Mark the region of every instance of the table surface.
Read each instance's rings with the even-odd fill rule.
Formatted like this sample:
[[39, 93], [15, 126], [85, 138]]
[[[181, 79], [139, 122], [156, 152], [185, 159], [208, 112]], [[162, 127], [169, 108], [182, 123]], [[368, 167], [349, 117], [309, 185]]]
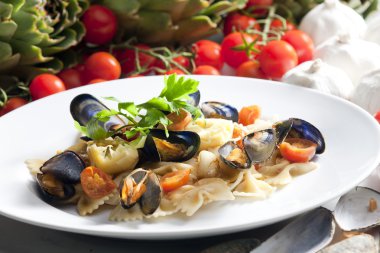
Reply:
[[[71, 233], [48, 229], [27, 224], [4, 217], [0, 215], [0, 253], [7, 252], [27, 252], [31, 253], [50, 252], [58, 253], [63, 252], [77, 253], [81, 252], [98, 253], [105, 252], [109, 253], [134, 252], [139, 252], [143, 253], [147, 252], [162, 253], [179, 252], [183, 253], [198, 252], [213, 245], [229, 240], [241, 238], [256, 238], [263, 240], [269, 237], [289, 222], [289, 220], [284, 221], [268, 226], [256, 229], [236, 233], [210, 237], [186, 240], [164, 241], [152, 241], [130, 240], [117, 239], [97, 237]], [[378, 174], [380, 170], [380, 165], [369, 177], [360, 184], [374, 189], [380, 191], [380, 180]], [[333, 210], [336, 200], [325, 204], [324, 206]]]

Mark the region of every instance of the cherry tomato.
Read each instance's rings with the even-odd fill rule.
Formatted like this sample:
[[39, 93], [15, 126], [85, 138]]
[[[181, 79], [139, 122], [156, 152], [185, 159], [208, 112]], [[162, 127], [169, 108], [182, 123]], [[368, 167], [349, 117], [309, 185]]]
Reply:
[[252, 105], [250, 106], [244, 107], [240, 110], [239, 115], [239, 119], [238, 121], [239, 123], [244, 125], [244, 126], [252, 124], [256, 123], [255, 122], [255, 120], [259, 118], [261, 114], [261, 108], [257, 105]]
[[267, 77], [272, 79], [279, 80], [286, 72], [294, 67], [298, 65], [298, 59], [297, 54], [294, 48], [288, 43], [284, 41], [280, 40], [281, 41], [271, 41], [266, 45], [262, 49], [260, 53], [257, 58], [259, 61], [262, 70]]
[[241, 14], [238, 12], [234, 12], [229, 14], [226, 18], [224, 22], [224, 35], [227, 35], [234, 31], [244, 31], [249, 28], [250, 29], [260, 30], [260, 26], [255, 18], [251, 17]]
[[94, 44], [101, 45], [108, 43], [112, 40], [117, 30], [117, 20], [115, 14], [109, 9], [103, 6], [99, 5], [93, 5], [88, 8], [83, 15], [82, 20], [84, 25], [86, 29], [86, 33], [83, 41]]
[[11, 97], [13, 98], [8, 99], [4, 106], [1, 108], [0, 109], [0, 116], [2, 116], [9, 112], [14, 110], [28, 103], [28, 102], [26, 99], [18, 97]]
[[40, 74], [33, 79], [29, 87], [31, 96], [33, 100], [35, 100], [66, 90], [65, 86], [62, 80], [58, 77], [54, 75], [50, 74]]
[[225, 62], [230, 66], [234, 68], [236, 68], [244, 62], [248, 61], [253, 55], [251, 52], [248, 56], [247, 53], [244, 49], [237, 49], [237, 47], [244, 47], [244, 39], [248, 45], [249, 44], [253, 42], [255, 38], [250, 35], [244, 33], [238, 32], [233, 32], [226, 36], [223, 41], [221, 46], [221, 50], [222, 56]]
[[244, 77], [248, 77], [255, 78], [264, 79], [266, 78], [265, 75], [260, 68], [260, 65], [258, 61], [254, 60], [250, 60], [243, 63], [236, 69], [236, 76]]
[[[266, 8], [264, 8], [262, 7], [267, 7], [272, 5], [273, 4], [273, 0], [248, 0], [245, 9], [250, 10], [251, 10], [252, 15], [253, 14], [261, 17], [266, 15], [268, 11]], [[261, 6], [262, 8], [260, 8]]]
[[196, 67], [196, 68], [193, 72], [193, 74], [198, 75], [220, 75], [220, 73], [215, 67], [208, 65], [203, 65]]
[[273, 19], [270, 25], [270, 28], [274, 30], [278, 30], [283, 31], [283, 30], [288, 31], [297, 29], [296, 28], [296, 26], [291, 22], [287, 20], [286, 21], [286, 27], [284, 27], [284, 25], [280, 19]]
[[116, 190], [116, 185], [111, 176], [110, 176], [98, 168], [93, 166], [89, 166], [84, 169], [81, 173], [80, 177], [81, 181], [81, 185], [83, 190], [87, 196], [93, 199], [98, 199], [106, 196], [113, 192], [115, 188]]
[[168, 71], [163, 74], [168, 75], [174, 74], [183, 75], [185, 74], [182, 70], [175, 68], [171, 69], [168, 70]]
[[88, 84], [93, 84], [102, 82], [106, 82], [108, 80], [100, 79], [95, 79], [91, 80]]
[[282, 40], [283, 40], [289, 43], [296, 51], [298, 58], [298, 62], [299, 64], [303, 62], [312, 60], [314, 55], [314, 45], [312, 40], [307, 34], [302, 31], [298, 30], [290, 30], [292, 31], [288, 31], [283, 35]]
[[195, 64], [196, 66], [207, 65], [213, 66], [214, 67], [219, 70], [223, 67], [223, 60], [221, 52], [221, 47], [218, 43], [208, 40], [201, 40], [193, 44], [193, 50], [195, 54], [195, 60], [194, 58]]
[[[118, 49], [113, 52], [116, 58], [120, 61], [122, 69], [122, 72], [126, 75], [136, 70], [136, 51], [133, 49]], [[147, 69], [151, 67], [152, 67], [156, 60], [156, 58], [147, 54], [141, 52], [137, 52], [139, 53], [137, 54], [140, 66]], [[140, 44], [136, 45], [136, 49], [148, 50], [151, 48], [150, 47], [144, 44]]]
[[84, 69], [85, 80], [87, 83], [91, 80], [95, 79], [114, 80], [119, 78], [121, 74], [121, 68], [120, 64], [111, 54], [104, 52], [98, 52], [91, 55], [85, 62], [85, 71]]
[[282, 157], [291, 162], [307, 162], [313, 158], [316, 152], [317, 144], [311, 141], [305, 139], [295, 138], [288, 138], [279, 145], [279, 149], [282, 156]]
[[374, 115], [375, 119], [379, 122], [380, 125], [380, 111], [378, 112]]
[[[184, 56], [180, 55], [178, 56], [173, 58], [173, 61], [177, 63], [183, 67], [187, 69], [191, 68], [190, 67], [190, 62], [189, 58], [188, 58]], [[160, 69], [161, 70], [166, 70], [166, 66], [165, 65], [160, 59], [156, 59], [155, 64], [154, 62], [153, 66]], [[171, 64], [170, 68], [177, 67], [173, 64]], [[160, 72], [155, 70], [156, 74], [160, 74]]]
[[180, 109], [179, 113], [175, 112], [173, 112], [167, 115], [167, 118], [172, 122], [169, 126], [168, 124], [168, 130], [175, 131], [180, 131], [184, 130], [187, 125], [192, 121], [192, 115], [187, 111], [183, 109]]
[[174, 190], [184, 185], [189, 181], [190, 177], [190, 169], [185, 169], [187, 170], [180, 170], [176, 171], [166, 174], [160, 179], [160, 183], [162, 188], [165, 192], [169, 192]]
[[58, 74], [58, 77], [64, 82], [66, 89], [69, 89], [79, 87], [83, 84], [81, 78], [81, 72], [78, 70], [74, 68], [70, 68], [62, 71]]

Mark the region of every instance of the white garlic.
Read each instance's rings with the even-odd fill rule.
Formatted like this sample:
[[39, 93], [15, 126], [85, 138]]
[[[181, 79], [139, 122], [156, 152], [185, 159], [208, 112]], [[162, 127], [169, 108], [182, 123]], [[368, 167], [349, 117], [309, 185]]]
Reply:
[[325, 2], [316, 6], [308, 13], [305, 16], [302, 20], [300, 25], [300, 29], [310, 35], [315, 45], [319, 45], [326, 40], [342, 32], [347, 32], [353, 37], [363, 37], [366, 30], [366, 24], [361, 15], [348, 6], [342, 3], [338, 0], [325, 0]]
[[368, 17], [366, 21], [367, 23], [367, 30], [364, 37], [366, 39], [364, 40], [370, 41], [375, 43], [380, 44], [380, 11], [375, 11], [377, 12], [374, 12]]
[[359, 85], [355, 89], [351, 101], [358, 105], [369, 112], [370, 114], [374, 114], [380, 110], [380, 69], [369, 73], [364, 76], [360, 81]]
[[353, 91], [354, 87], [351, 81], [347, 75], [341, 70], [335, 67], [329, 65], [323, 62], [319, 59], [305, 62], [290, 70], [283, 76], [282, 81], [287, 83], [296, 85], [304, 87], [312, 88], [320, 91], [324, 93], [331, 94], [347, 99], [349, 99]]
[[357, 38], [353, 38], [348, 34], [341, 34], [341, 35], [331, 38], [317, 47], [315, 51], [315, 57], [323, 60], [324, 62], [341, 69], [348, 75], [355, 87], [359, 82], [360, 78], [369, 72], [378, 69], [380, 66], [380, 45]]

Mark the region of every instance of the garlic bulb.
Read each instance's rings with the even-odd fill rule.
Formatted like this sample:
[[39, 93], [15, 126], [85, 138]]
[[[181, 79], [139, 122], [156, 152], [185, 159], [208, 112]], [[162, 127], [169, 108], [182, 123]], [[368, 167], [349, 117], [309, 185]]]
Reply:
[[351, 101], [366, 110], [371, 114], [374, 114], [380, 110], [380, 69], [369, 73], [364, 76], [360, 81], [359, 85], [355, 89]]
[[366, 39], [364, 40], [370, 41], [375, 43], [380, 44], [380, 11], [376, 11], [369, 16], [366, 21], [367, 21], [367, 30], [364, 37]]
[[380, 66], [380, 45], [360, 39], [351, 38], [349, 34], [341, 34], [341, 35], [331, 38], [316, 48], [315, 53], [315, 57], [321, 59], [325, 62], [342, 70], [348, 75], [355, 87], [359, 82], [360, 78], [368, 72], [378, 69]]
[[347, 32], [353, 37], [363, 37], [366, 30], [366, 24], [361, 15], [348, 6], [342, 3], [338, 0], [325, 0], [325, 2], [314, 7], [302, 20], [299, 28], [310, 35], [313, 41], [316, 46], [328, 39], [342, 32]]
[[331, 94], [347, 99], [349, 99], [353, 91], [354, 87], [351, 81], [347, 75], [341, 70], [335, 67], [329, 65], [323, 62], [319, 59], [305, 62], [290, 70], [283, 76], [282, 81], [287, 83], [310, 88], [316, 89], [324, 93]]

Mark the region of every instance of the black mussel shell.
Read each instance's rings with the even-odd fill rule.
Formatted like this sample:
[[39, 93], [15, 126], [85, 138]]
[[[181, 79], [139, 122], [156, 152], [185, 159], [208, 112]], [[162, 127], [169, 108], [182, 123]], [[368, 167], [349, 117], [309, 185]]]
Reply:
[[[186, 131], [169, 131], [169, 137], [166, 137], [165, 130], [157, 129], [152, 129], [149, 134], [144, 146], [140, 153], [142, 154], [142, 158], [148, 159], [145, 161], [157, 161], [157, 153], [158, 155], [158, 161], [163, 161], [180, 162], [188, 160], [194, 156], [197, 152], [199, 148], [200, 144], [200, 138], [198, 134], [194, 132]], [[147, 156], [151, 154], [151, 157]]]
[[279, 139], [278, 143], [280, 143], [287, 137], [296, 138], [300, 138], [309, 140], [317, 144], [316, 154], [320, 154], [323, 153], [325, 149], [325, 143], [324, 138], [320, 131], [316, 127], [310, 123], [304, 120], [296, 118], [291, 118], [281, 122], [276, 123], [274, 127], [279, 135]]
[[198, 91], [197, 91], [193, 93], [189, 94], [190, 99], [186, 102], [189, 104], [195, 107], [197, 107], [199, 104], [201, 96], [199, 89]]
[[235, 122], [238, 122], [238, 114], [239, 116], [238, 110], [234, 107], [230, 105], [224, 103], [212, 101], [208, 101], [210, 102], [206, 102], [202, 103], [201, 108], [202, 113], [203, 113], [206, 118], [220, 118], [228, 120], [231, 120]]
[[[144, 184], [146, 188], [146, 190], [139, 199], [134, 202], [126, 203], [121, 197], [121, 206], [126, 209], [133, 207], [137, 202], [140, 205], [142, 212], [146, 215], [152, 214], [159, 207], [161, 199], [161, 194], [162, 190], [158, 179], [156, 175], [152, 171], [140, 170], [135, 172], [131, 175], [136, 183], [137, 184], [141, 182], [146, 175], [146, 173], [149, 173]], [[122, 195], [124, 185], [124, 181], [126, 178], [121, 182], [120, 189], [120, 195]]]
[[277, 137], [275, 129], [266, 129], [259, 131], [255, 132], [248, 135], [243, 138], [243, 145], [246, 152], [249, 158], [252, 163], [260, 163], [270, 158], [276, 148], [277, 144]]
[[160, 159], [160, 155], [157, 149], [154, 141], [152, 136], [149, 133], [146, 138], [145, 143], [143, 148], [138, 149], [139, 157], [139, 163], [150, 162], [158, 162], [162, 159]]
[[40, 169], [41, 173], [37, 173], [37, 181], [40, 187], [44, 194], [52, 199], [66, 199], [72, 197], [75, 193], [74, 185], [80, 182], [80, 175], [82, 171], [85, 167], [85, 162], [81, 159], [79, 155], [72, 151], [66, 151], [51, 158], [42, 165]]
[[[82, 126], [86, 126], [89, 121], [100, 111], [104, 110], [108, 110], [110, 109], [93, 96], [89, 94], [80, 94], [74, 98], [71, 102], [70, 107], [70, 111], [73, 118], [76, 121]], [[114, 126], [125, 125], [125, 122], [116, 116], [112, 116], [109, 121], [105, 122], [98, 122], [106, 131], [108, 131]]]
[[[245, 151], [240, 148], [235, 142], [231, 141], [229, 141], [220, 147], [218, 151], [222, 161], [228, 165], [230, 167], [236, 169], [246, 169], [251, 167], [251, 162], [248, 157]], [[230, 157], [232, 151], [234, 150], [237, 149], [239, 157], [237, 157], [241, 159], [232, 159], [231, 155]], [[233, 158], [237, 158], [234, 154]]]

